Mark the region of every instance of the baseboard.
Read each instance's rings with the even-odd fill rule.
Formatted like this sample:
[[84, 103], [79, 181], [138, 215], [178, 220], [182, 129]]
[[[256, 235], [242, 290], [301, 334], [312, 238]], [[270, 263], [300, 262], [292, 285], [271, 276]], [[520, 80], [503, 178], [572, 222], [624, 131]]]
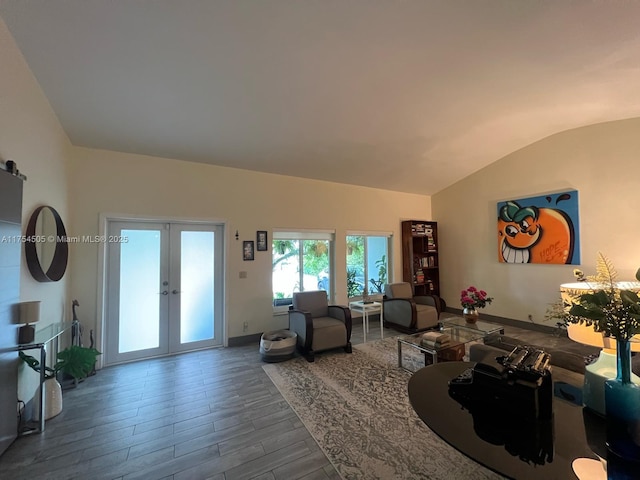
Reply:
[[[545, 325], [528, 321], [524, 321], [492, 315], [481, 312], [481, 320], [497, 323], [504, 325], [545, 333], [553, 333], [557, 334], [557, 326]], [[445, 311], [449, 313], [453, 313], [462, 316], [462, 309], [459, 309], [447, 307]], [[567, 335], [565, 331], [563, 335]]]
[[230, 337], [228, 340], [228, 346], [231, 347], [248, 345], [253, 344], [259, 344], [263, 333], [256, 333], [258, 334], [253, 334], [237, 337]]

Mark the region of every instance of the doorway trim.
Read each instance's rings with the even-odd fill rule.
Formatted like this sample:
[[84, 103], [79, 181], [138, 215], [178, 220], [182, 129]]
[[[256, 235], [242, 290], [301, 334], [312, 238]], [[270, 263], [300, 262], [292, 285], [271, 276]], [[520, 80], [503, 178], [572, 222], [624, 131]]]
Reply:
[[[166, 223], [178, 223], [200, 225], [217, 225], [222, 227], [224, 240], [222, 264], [223, 274], [222, 296], [224, 304], [222, 311], [222, 347], [228, 347], [228, 328], [227, 324], [228, 314], [228, 293], [226, 287], [229, 281], [228, 276], [227, 260], [230, 238], [227, 219], [214, 218], [174, 217], [113, 213], [100, 213], [98, 233], [101, 237], [107, 236], [109, 222], [126, 221]], [[96, 318], [95, 347], [101, 352], [105, 351], [106, 312], [107, 278], [107, 244], [103, 242], [98, 242], [98, 258], [96, 304]], [[100, 354], [97, 359], [97, 368], [104, 368], [104, 360]]]

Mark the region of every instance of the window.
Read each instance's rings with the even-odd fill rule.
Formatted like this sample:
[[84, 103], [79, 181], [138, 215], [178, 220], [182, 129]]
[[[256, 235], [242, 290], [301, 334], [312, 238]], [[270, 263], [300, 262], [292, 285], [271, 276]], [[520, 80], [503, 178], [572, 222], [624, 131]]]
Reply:
[[274, 231], [272, 241], [272, 279], [273, 305], [277, 307], [291, 305], [293, 293], [298, 291], [319, 290], [325, 290], [330, 298], [332, 298], [332, 261], [333, 233], [323, 232], [282, 232]]
[[388, 274], [389, 243], [390, 234], [378, 234], [374, 235], [362, 234], [355, 234], [346, 236], [347, 250], [346, 254], [347, 276], [347, 294], [349, 298], [362, 295], [365, 288], [369, 294], [383, 293], [385, 284], [388, 283]]

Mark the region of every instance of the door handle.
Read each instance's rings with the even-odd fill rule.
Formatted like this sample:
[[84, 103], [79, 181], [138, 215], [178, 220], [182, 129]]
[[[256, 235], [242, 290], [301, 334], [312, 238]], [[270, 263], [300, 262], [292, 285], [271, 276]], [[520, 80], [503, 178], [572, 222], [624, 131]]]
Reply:
[[172, 294], [177, 294], [182, 292], [175, 289], [172, 291]]
[[158, 293], [164, 295], [168, 295], [169, 292], [166, 290], [163, 291]]

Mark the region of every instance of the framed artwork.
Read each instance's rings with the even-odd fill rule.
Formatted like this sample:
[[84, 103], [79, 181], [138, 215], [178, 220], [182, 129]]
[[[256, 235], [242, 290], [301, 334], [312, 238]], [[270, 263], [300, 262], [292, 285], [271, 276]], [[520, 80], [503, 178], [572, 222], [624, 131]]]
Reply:
[[497, 211], [498, 260], [502, 263], [575, 264], [580, 264], [578, 190], [570, 190], [563, 192], [498, 202]]
[[250, 260], [254, 260], [254, 241], [243, 241], [243, 260], [246, 261]]
[[267, 241], [267, 231], [257, 231], [257, 250], [260, 251], [266, 251], [268, 250]]

